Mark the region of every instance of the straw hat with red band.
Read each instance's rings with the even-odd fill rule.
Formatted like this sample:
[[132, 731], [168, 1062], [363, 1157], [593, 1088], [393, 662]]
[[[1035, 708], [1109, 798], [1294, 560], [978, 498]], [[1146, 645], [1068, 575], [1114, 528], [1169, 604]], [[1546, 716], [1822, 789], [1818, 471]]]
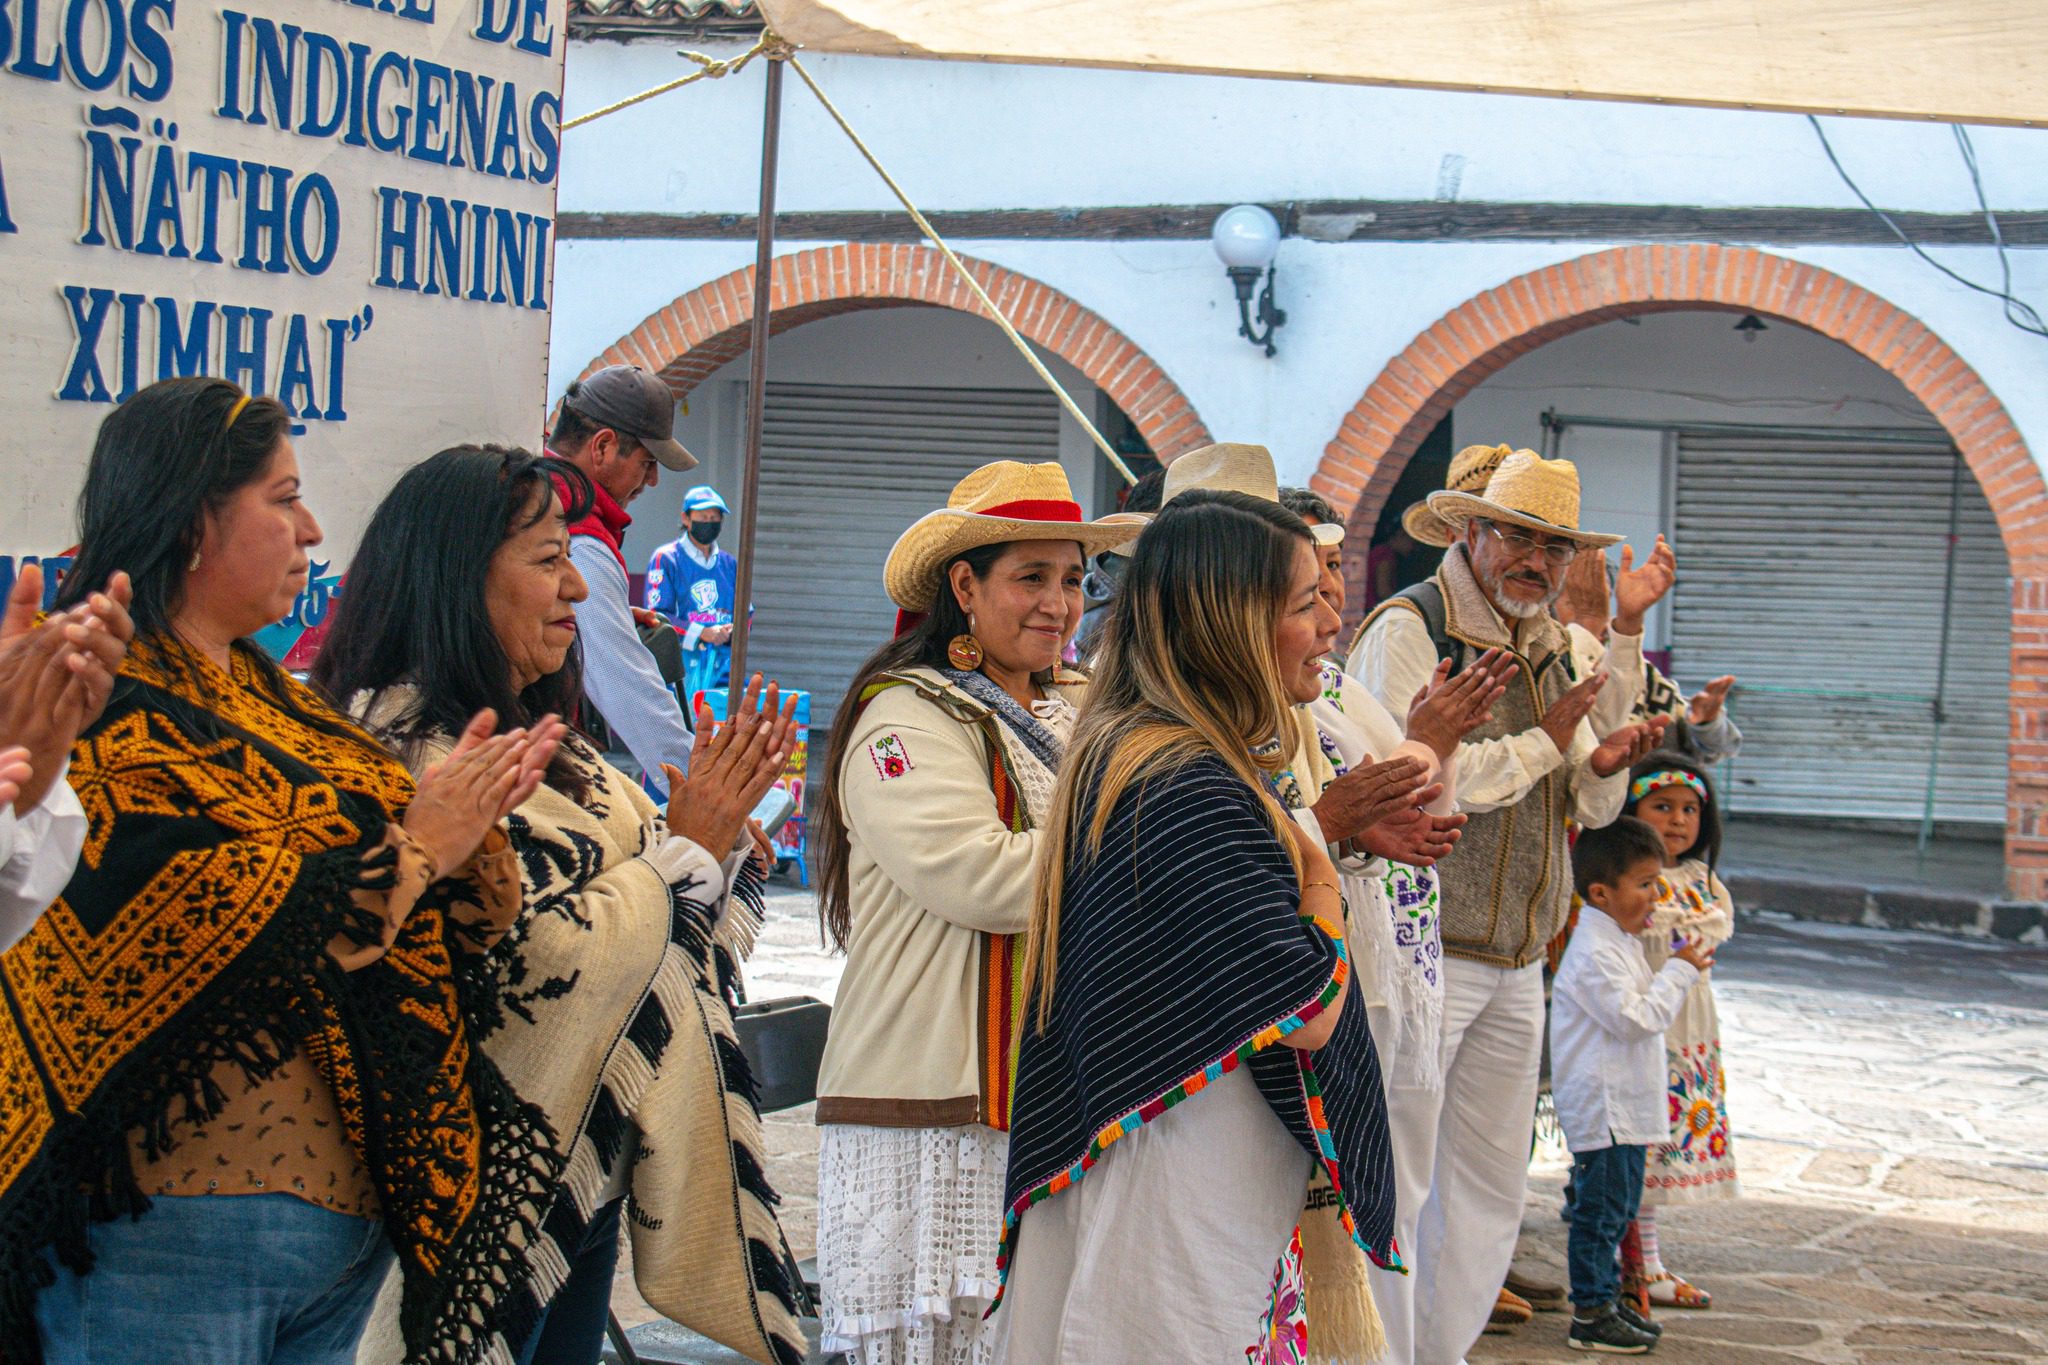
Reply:
[[1074, 541], [1085, 556], [1123, 546], [1139, 535], [1144, 519], [1120, 515], [1096, 521], [1085, 521], [1060, 464], [998, 461], [974, 470], [954, 486], [946, 508], [925, 515], [904, 532], [889, 554], [884, 570], [885, 588], [891, 599], [907, 613], [928, 613], [937, 597], [945, 565], [961, 553], [988, 545], [1027, 540]]

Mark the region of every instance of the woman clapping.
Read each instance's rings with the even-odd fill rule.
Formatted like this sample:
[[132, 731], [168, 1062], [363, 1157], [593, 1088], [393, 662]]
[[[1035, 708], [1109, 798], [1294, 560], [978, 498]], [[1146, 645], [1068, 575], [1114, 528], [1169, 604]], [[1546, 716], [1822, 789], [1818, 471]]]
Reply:
[[[756, 845], [745, 818], [783, 769], [794, 721], [757, 678], [721, 727], [700, 716], [690, 777], [669, 770], [670, 805], [662, 812], [580, 734], [565, 737], [542, 781], [506, 820], [525, 909], [484, 963], [500, 1022], [483, 1044], [517, 1090], [546, 1113], [561, 1177], [537, 1201], [540, 1235], [525, 1249], [508, 1297], [519, 1306], [502, 1332], [516, 1361], [595, 1362], [601, 1349], [623, 1222], [631, 1234], [636, 1282], [651, 1305], [671, 1317], [762, 1362], [800, 1347], [801, 1284], [774, 1215], [757, 1115], [741, 1074], [729, 1003], [740, 960], [759, 922], [758, 876], [740, 871]], [[515, 449], [469, 445], [442, 451], [405, 474], [373, 515], [314, 677], [416, 768], [433, 763], [455, 740], [462, 717], [487, 707], [509, 724], [574, 707], [581, 690], [574, 607], [587, 590], [568, 553], [568, 526], [588, 512], [591, 486], [576, 468]]]

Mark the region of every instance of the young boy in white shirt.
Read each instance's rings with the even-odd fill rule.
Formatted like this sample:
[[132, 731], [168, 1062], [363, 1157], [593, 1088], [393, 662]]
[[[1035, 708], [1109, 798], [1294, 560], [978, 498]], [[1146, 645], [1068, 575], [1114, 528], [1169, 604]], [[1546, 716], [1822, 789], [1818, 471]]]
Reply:
[[1574, 1314], [1567, 1342], [1573, 1350], [1639, 1355], [1650, 1351], [1662, 1331], [1621, 1299], [1617, 1255], [1621, 1237], [1637, 1213], [1644, 1183], [1646, 1147], [1668, 1137], [1664, 1036], [1700, 973], [1713, 965], [1713, 951], [1691, 940], [1678, 947], [1660, 971], [1652, 973], [1639, 936], [1651, 920], [1666, 851], [1659, 835], [1641, 820], [1625, 816], [1607, 827], [1582, 831], [1572, 853], [1576, 887], [1586, 906], [1553, 982], [1550, 1026], [1553, 1100], [1573, 1161], [1574, 1207], [1567, 1248]]

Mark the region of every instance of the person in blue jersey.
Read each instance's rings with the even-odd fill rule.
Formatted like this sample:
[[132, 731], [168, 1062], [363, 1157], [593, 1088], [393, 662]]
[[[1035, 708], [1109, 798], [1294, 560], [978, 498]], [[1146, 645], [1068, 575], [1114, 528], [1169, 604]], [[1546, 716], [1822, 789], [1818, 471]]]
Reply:
[[730, 678], [731, 642], [736, 596], [737, 561], [732, 554], [715, 548], [729, 507], [710, 485], [699, 485], [686, 492], [683, 507], [683, 536], [659, 548], [650, 559], [646, 576], [645, 606], [670, 619], [681, 633], [685, 662], [685, 697], [693, 697], [699, 690], [728, 686]]

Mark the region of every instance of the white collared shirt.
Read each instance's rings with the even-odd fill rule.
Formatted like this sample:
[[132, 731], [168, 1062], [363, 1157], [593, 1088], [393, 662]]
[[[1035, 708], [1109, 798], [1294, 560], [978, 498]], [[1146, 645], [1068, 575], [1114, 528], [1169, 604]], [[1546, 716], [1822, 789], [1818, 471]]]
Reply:
[[68, 760], [39, 806], [17, 817], [11, 805], [0, 807], [0, 951], [22, 939], [62, 891], [74, 871], [87, 829], [87, 818], [74, 791], [67, 782]]
[[1617, 1145], [1655, 1145], [1670, 1136], [1664, 1037], [1701, 973], [1675, 955], [1653, 973], [1641, 942], [1599, 909], [1588, 904], [1581, 913], [1553, 983], [1550, 1022], [1553, 1100], [1569, 1149], [1577, 1155]]
[[[1558, 768], [1565, 767], [1575, 800], [1570, 814], [1585, 827], [1603, 827], [1619, 815], [1626, 796], [1627, 770], [1600, 779], [1588, 765], [1600, 741], [1590, 720], [1581, 722], [1565, 754], [1538, 725], [1511, 736], [1462, 742], [1455, 753], [1459, 806], [1475, 814], [1515, 805], [1527, 797], [1540, 781]], [[1346, 671], [1376, 696], [1391, 715], [1405, 717], [1417, 692], [1429, 682], [1439, 661], [1436, 647], [1418, 613], [1389, 609], [1376, 620], [1347, 659]], [[1628, 712], [1641, 685], [1641, 636], [1611, 636], [1606, 661], [1614, 674], [1595, 703], [1608, 699], [1608, 711]], [[1501, 623], [1501, 635], [1509, 636], [1508, 625]], [[1622, 703], [1606, 697], [1613, 691]]]

